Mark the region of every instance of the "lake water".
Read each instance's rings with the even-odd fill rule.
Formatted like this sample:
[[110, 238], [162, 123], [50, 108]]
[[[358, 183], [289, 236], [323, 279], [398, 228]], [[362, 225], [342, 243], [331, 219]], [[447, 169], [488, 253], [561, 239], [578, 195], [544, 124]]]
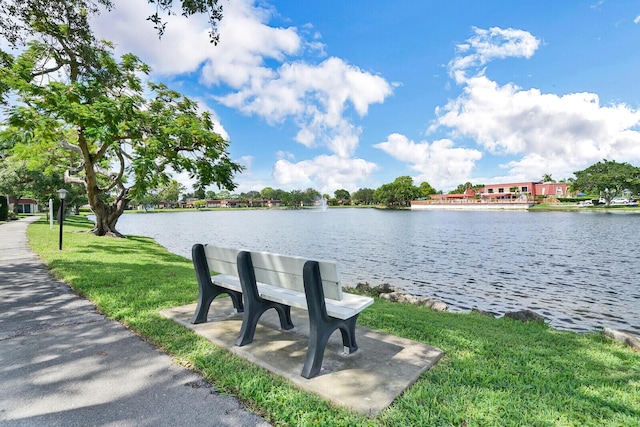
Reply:
[[337, 261], [344, 285], [353, 286], [362, 281], [374, 285], [386, 283], [411, 294], [437, 298], [448, 304], [451, 311], [469, 310], [474, 307], [500, 314], [521, 309], [530, 309], [544, 316], [554, 327], [582, 331], [605, 327], [628, 331], [640, 337], [640, 215], [634, 214], [585, 212], [439, 211], [392, 211], [372, 209], [330, 209], [323, 210], [292, 210], [194, 211], [124, 215], [117, 225], [121, 233], [149, 236], [173, 252], [189, 258], [193, 243], [205, 243]]

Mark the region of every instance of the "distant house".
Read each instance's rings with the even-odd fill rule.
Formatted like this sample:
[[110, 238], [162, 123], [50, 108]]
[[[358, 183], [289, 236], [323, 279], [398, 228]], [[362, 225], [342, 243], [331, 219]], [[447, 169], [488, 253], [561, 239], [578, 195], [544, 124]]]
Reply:
[[28, 198], [20, 198], [16, 203], [15, 199], [9, 198], [9, 211], [15, 211], [18, 213], [35, 213], [39, 212], [39, 206], [36, 200]]
[[187, 198], [186, 201], [180, 201], [178, 202], [178, 206], [181, 208], [194, 208], [194, 202], [199, 199], [193, 198]]
[[271, 208], [276, 207], [280, 207], [281, 205], [281, 201], [279, 200], [259, 199], [257, 200], [249, 200], [247, 203], [249, 207], [267, 207]]
[[412, 209], [419, 209], [432, 207], [436, 205], [449, 205], [453, 208], [456, 206], [468, 208], [473, 204], [508, 204], [512, 205], [523, 204], [523, 205], [536, 203], [536, 198], [547, 197], [566, 197], [569, 195], [568, 190], [568, 184], [564, 183], [548, 182], [516, 182], [510, 183], [488, 184], [479, 190], [467, 189], [464, 193], [454, 194], [436, 194], [430, 195], [430, 200], [416, 200], [411, 202]]
[[217, 199], [215, 200], [207, 200], [206, 203], [206, 207], [209, 208], [229, 208], [236, 207], [240, 206], [241, 202], [239, 200], [225, 199]]
[[568, 186], [566, 183], [546, 182], [514, 182], [516, 183], [496, 184], [487, 184], [479, 193], [481, 198], [521, 199], [526, 198], [534, 199], [537, 197], [566, 197], [568, 194]]
[[280, 200], [272, 200], [260, 199], [244, 201], [237, 200], [231, 199], [225, 199], [221, 200], [207, 200], [207, 208], [224, 208], [247, 207], [253, 208], [262, 207], [279, 207], [281, 203]]
[[434, 194], [430, 195], [430, 199], [443, 202], [450, 201], [450, 202], [457, 201], [469, 201], [478, 199], [476, 193], [474, 189], [467, 189], [464, 193], [452, 194]]

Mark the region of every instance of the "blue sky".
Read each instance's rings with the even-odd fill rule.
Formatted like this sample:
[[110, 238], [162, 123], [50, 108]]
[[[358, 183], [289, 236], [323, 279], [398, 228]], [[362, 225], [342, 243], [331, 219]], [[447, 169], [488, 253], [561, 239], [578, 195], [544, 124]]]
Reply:
[[425, 180], [437, 189], [447, 191], [464, 182], [485, 183], [539, 180], [547, 172], [559, 180], [603, 159], [640, 164], [640, 3], [628, 1], [446, 1], [407, 0], [396, 2], [371, 0], [277, 1], [223, 0], [224, 10], [219, 46], [208, 43], [206, 17], [169, 16], [165, 35], [159, 41], [152, 25], [143, 19], [154, 11], [144, 0], [116, 0], [116, 9], [95, 19], [97, 34], [116, 43], [118, 53], [132, 52], [153, 67], [152, 80], [161, 81], [195, 99], [217, 118], [217, 131], [231, 142], [230, 154], [248, 169], [236, 177], [238, 192], [273, 187], [287, 190], [313, 188], [330, 195], [337, 189], [376, 188], [403, 175], [413, 176], [416, 186]]

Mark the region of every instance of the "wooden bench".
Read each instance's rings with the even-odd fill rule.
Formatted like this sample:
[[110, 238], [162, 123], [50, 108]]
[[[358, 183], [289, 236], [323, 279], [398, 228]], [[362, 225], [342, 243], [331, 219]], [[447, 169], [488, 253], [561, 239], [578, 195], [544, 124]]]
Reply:
[[[287, 330], [293, 328], [290, 311], [291, 307], [308, 310], [310, 326], [308, 350], [301, 375], [306, 378], [312, 378], [320, 372], [325, 348], [329, 337], [339, 328], [344, 347], [350, 354], [357, 350], [355, 331], [356, 320], [360, 312], [373, 303], [373, 298], [342, 292], [337, 266], [334, 262], [308, 260], [302, 257], [286, 256], [265, 252], [253, 252], [207, 245], [195, 244], [192, 249], [192, 257], [199, 285], [198, 304], [191, 323], [206, 323], [210, 304], [219, 295], [225, 293], [230, 296], [237, 311], [243, 313], [243, 321], [236, 345], [243, 346], [253, 341], [257, 323], [264, 312], [272, 307], [278, 312], [281, 328]], [[211, 276], [213, 271], [221, 274]]]

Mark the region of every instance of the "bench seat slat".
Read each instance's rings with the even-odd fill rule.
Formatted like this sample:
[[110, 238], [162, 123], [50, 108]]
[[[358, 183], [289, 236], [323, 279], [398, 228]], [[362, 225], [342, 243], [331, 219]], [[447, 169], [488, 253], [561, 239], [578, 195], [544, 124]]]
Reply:
[[[344, 320], [348, 319], [373, 304], [374, 299], [367, 297], [344, 293], [343, 300], [338, 301], [325, 298], [326, 311], [329, 316]], [[307, 303], [305, 293], [278, 287], [262, 283], [257, 283], [259, 295], [263, 298], [302, 309], [307, 309]]]
[[[325, 298], [326, 309], [329, 316], [345, 320], [353, 316], [373, 304], [374, 300], [368, 297], [347, 293], [343, 293], [343, 300], [339, 301]], [[305, 293], [279, 287], [263, 283], [257, 283], [259, 294], [262, 298], [294, 307], [307, 310], [307, 303]], [[227, 275], [216, 275], [211, 278], [213, 283], [231, 290], [242, 292], [240, 281], [238, 277]]]
[[233, 276], [224, 274], [220, 274], [211, 277], [212, 283], [216, 285], [221, 286], [225, 288], [240, 292], [242, 292], [241, 284], [239, 279], [237, 276]]

